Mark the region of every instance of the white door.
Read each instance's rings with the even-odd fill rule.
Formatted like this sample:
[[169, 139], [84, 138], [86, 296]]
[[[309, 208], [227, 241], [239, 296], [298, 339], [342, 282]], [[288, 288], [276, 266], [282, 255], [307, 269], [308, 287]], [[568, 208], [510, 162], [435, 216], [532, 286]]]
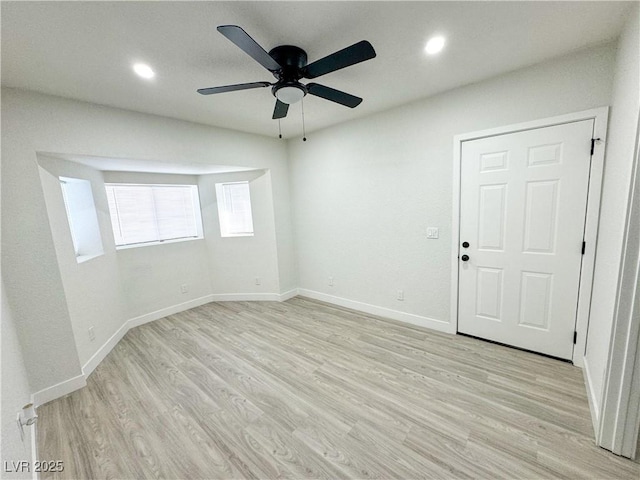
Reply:
[[461, 157], [461, 191], [458, 331], [467, 334], [566, 359], [572, 359], [591, 154], [590, 149], [594, 120], [576, 122], [463, 142]]

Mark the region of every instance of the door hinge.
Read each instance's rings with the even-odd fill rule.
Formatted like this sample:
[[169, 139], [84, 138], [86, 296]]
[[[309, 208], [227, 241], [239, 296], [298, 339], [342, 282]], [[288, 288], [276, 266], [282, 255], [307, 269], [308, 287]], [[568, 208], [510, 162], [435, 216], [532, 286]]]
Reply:
[[586, 250], [586, 242], [584, 241], [583, 240], [582, 245], [581, 254], [584, 255]]
[[577, 342], [577, 331], [574, 331], [573, 340], [573, 341], [574, 346]]
[[590, 155], [593, 156], [596, 142], [598, 142], [602, 139], [598, 138], [592, 138], [591, 141]]

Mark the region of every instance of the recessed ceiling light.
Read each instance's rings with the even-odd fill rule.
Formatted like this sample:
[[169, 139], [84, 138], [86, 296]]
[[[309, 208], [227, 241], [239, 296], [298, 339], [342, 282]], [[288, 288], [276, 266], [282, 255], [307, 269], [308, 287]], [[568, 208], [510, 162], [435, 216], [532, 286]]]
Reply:
[[147, 65], [142, 63], [138, 63], [133, 66], [135, 73], [141, 77], [146, 79], [150, 79], [154, 77], [155, 76], [155, 72]]
[[425, 47], [425, 52], [431, 55], [439, 53], [444, 47], [445, 43], [445, 38], [441, 36], [437, 36], [431, 38], [427, 43]]

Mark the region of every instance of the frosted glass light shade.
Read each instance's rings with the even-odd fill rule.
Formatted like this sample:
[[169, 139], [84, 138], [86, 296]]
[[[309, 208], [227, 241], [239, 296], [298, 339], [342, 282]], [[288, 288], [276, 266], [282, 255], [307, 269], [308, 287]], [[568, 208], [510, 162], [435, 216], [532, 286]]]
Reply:
[[303, 98], [304, 94], [303, 90], [297, 87], [291, 86], [286, 86], [277, 90], [276, 95], [277, 99], [286, 104], [291, 104], [295, 103], [299, 101]]

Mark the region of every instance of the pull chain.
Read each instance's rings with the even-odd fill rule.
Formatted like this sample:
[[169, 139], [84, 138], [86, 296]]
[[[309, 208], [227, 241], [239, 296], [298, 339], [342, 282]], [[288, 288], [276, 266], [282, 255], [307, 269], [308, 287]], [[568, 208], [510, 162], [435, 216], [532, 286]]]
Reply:
[[302, 98], [301, 102], [302, 112], [302, 117], [303, 135], [303, 141], [305, 141], [305, 143], [307, 139], [306, 138], [305, 124], [304, 111], [304, 101]]
[[279, 135], [280, 140], [282, 138], [281, 127], [281, 121], [282, 120], [278, 119]]

